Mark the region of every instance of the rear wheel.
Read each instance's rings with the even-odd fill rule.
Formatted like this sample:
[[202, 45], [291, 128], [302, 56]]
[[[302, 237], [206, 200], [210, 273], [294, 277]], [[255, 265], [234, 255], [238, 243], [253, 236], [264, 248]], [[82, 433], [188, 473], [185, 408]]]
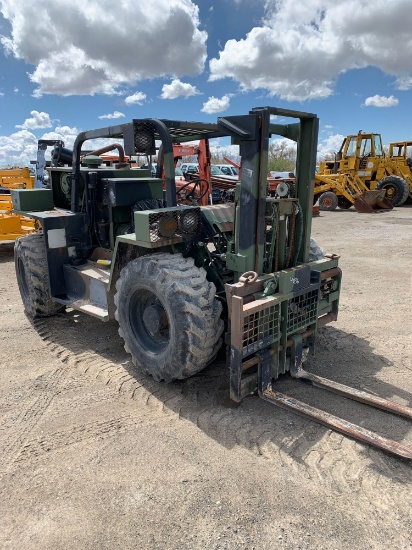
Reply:
[[64, 306], [56, 302], [50, 297], [49, 290], [49, 278], [47, 265], [46, 250], [43, 234], [32, 234], [20, 238], [16, 241], [14, 253], [15, 259], [15, 267], [19, 289], [26, 313], [34, 318], [39, 317], [46, 317], [54, 315], [64, 310]]
[[206, 279], [205, 269], [196, 267], [192, 258], [184, 258], [179, 254], [155, 254], [131, 261], [122, 271], [116, 285], [117, 292], [115, 296], [116, 318], [119, 323], [119, 334], [124, 339], [126, 351], [132, 355], [133, 363], [156, 380], [164, 380], [168, 382], [189, 377], [200, 371], [214, 359], [220, 346], [223, 323], [220, 317], [222, 306], [215, 298], [216, 287]]
[[403, 204], [407, 199], [410, 191], [407, 182], [403, 178], [396, 176], [389, 176], [379, 181], [376, 187], [377, 190], [385, 189], [385, 198], [390, 201], [393, 206], [399, 206]]
[[336, 209], [338, 205], [338, 198], [336, 194], [332, 192], [328, 191], [321, 194], [319, 198], [319, 202], [320, 210], [325, 211], [331, 211]]

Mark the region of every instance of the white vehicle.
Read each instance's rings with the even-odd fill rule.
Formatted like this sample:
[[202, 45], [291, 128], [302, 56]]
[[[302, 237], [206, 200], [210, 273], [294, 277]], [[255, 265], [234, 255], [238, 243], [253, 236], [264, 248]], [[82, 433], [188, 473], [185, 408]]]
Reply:
[[[188, 172], [198, 172], [198, 164], [194, 163], [182, 163], [179, 168], [180, 168], [183, 173]], [[224, 175], [218, 167], [214, 165], [211, 165], [210, 169], [211, 173], [212, 176], [216, 176], [223, 177]]]
[[179, 166], [183, 173], [184, 172], [198, 172], [198, 164], [196, 163], [183, 163]]
[[176, 167], [175, 170], [175, 181], [186, 181], [184, 175], [184, 174], [180, 167]]
[[229, 164], [219, 164], [217, 165], [211, 165], [218, 168], [220, 168], [219, 169], [224, 177], [231, 180], [235, 181], [239, 181], [239, 173], [238, 169], [234, 166]]
[[293, 179], [295, 178], [295, 174], [293, 172], [279, 171], [270, 171], [268, 175], [269, 177], [277, 179]]
[[[157, 163], [152, 163], [151, 166], [151, 173], [152, 177], [155, 177], [157, 168]], [[149, 164], [145, 164], [140, 167], [140, 168], [144, 169], [148, 169], [149, 168]]]
[[210, 169], [212, 177], [213, 176], [217, 176], [222, 177], [223, 175], [222, 171], [216, 166], [215, 165], [211, 165]]

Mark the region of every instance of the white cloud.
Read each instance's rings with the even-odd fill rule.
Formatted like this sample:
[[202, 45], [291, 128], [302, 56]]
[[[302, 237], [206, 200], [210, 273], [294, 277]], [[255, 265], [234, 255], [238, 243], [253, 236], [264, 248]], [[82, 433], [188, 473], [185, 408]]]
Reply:
[[266, 89], [269, 94], [289, 101], [326, 98], [334, 92], [335, 81], [338, 75], [349, 70], [373, 66], [390, 75], [396, 76], [399, 89], [409, 89], [412, 85], [412, 59], [409, 54], [412, 44], [410, 0], [375, 0], [372, 11], [368, 0], [307, 0], [303, 3], [286, 0], [266, 0], [266, 16], [260, 27], [255, 27], [241, 40], [228, 40], [217, 58], [210, 60], [210, 81], [229, 77], [239, 83], [242, 90]]
[[142, 105], [146, 99], [146, 95], [142, 92], [137, 92], [132, 95], [125, 98], [125, 104], [127, 105], [131, 105], [135, 104]]
[[[58, 125], [51, 131], [35, 135], [33, 132], [23, 129], [8, 136], [0, 135], [0, 166], [28, 166], [31, 160], [35, 160], [37, 155], [37, 147], [38, 139], [57, 140], [62, 140], [68, 149], [72, 149], [75, 141], [81, 130], [75, 127], [71, 127], [66, 125]], [[88, 150], [94, 150], [119, 141], [118, 139], [106, 138], [108, 139], [99, 139], [89, 140], [85, 142], [83, 149]], [[46, 158], [50, 159], [51, 147], [49, 147], [46, 153]]]
[[0, 92], [0, 97], [3, 97], [5, 95], [4, 92]]
[[163, 85], [162, 90], [161, 99], [175, 99], [179, 97], [188, 97], [200, 94], [196, 87], [188, 83], [181, 82], [179, 79], [175, 79], [169, 84]]
[[394, 107], [399, 104], [399, 100], [392, 95], [388, 97], [377, 95], [367, 97], [363, 105], [363, 106], [368, 107], [376, 107], [380, 108], [389, 107]]
[[[71, 95], [76, 94], [114, 94], [122, 83], [133, 84], [144, 79], [169, 76], [176, 77], [203, 72], [206, 57], [206, 32], [199, 30], [199, 10], [192, 0], [157, 0], [153, 2], [134, 2], [130, 0], [119, 0], [114, 8], [112, 0], [89, 0], [85, 9], [83, 0], [71, 0], [69, 11], [65, 0], [39, 0], [35, 3], [24, 0], [1, 0], [1, 12], [11, 25], [11, 33], [1, 38], [4, 49], [9, 54], [34, 66], [30, 78], [36, 86], [35, 98], [45, 94]], [[33, 21], [36, 21], [36, 32], [33, 32]]]
[[125, 117], [125, 114], [118, 111], [114, 111], [113, 113], [110, 113], [103, 115], [98, 116], [99, 119], [116, 119], [120, 118]]
[[[62, 140], [67, 148], [71, 149], [79, 132], [78, 128], [61, 125], [62, 126], [56, 126], [54, 130], [46, 133], [36, 135], [33, 132], [26, 129], [22, 129], [8, 136], [0, 135], [0, 166], [28, 166], [31, 160], [35, 160], [37, 155], [37, 145], [38, 139]], [[51, 151], [50, 147], [46, 154], [48, 159]]]
[[229, 158], [237, 162], [240, 160], [239, 153], [239, 145], [229, 145], [227, 142], [227, 138], [217, 138], [212, 140], [211, 140], [209, 145], [211, 153], [214, 154], [222, 159], [225, 157]]
[[[62, 126], [57, 126], [54, 131], [45, 134], [41, 136], [41, 139], [57, 140], [61, 140], [65, 143], [65, 147], [72, 150], [75, 140], [80, 132], [76, 127]], [[120, 139], [107, 138], [99, 139], [87, 140], [84, 144], [82, 148], [85, 150], [94, 150], [99, 149], [113, 143], [118, 143]]]
[[27, 166], [31, 159], [35, 159], [37, 150], [37, 137], [31, 132], [25, 129], [23, 129], [8, 136], [0, 136], [0, 166]]
[[330, 135], [326, 138], [318, 142], [318, 146], [317, 151], [319, 159], [324, 159], [326, 156], [339, 151], [345, 136], [338, 134], [333, 134], [335, 135]]
[[201, 111], [210, 114], [218, 113], [226, 111], [230, 105], [230, 99], [231, 95], [227, 94], [220, 98], [216, 98], [212, 95], [203, 105]]
[[402, 91], [406, 91], [411, 89], [412, 87], [412, 76], [402, 76], [397, 79], [395, 83], [397, 89]]
[[33, 130], [38, 129], [48, 128], [52, 127], [52, 122], [48, 113], [43, 112], [39, 112], [34, 110], [29, 113], [33, 116], [25, 120], [23, 124], [19, 125], [16, 125], [16, 128], [27, 129]]
[[44, 134], [38, 139], [57, 140], [62, 140], [64, 143], [66, 148], [72, 148], [75, 140], [79, 133], [79, 130], [75, 127], [70, 127], [65, 125], [63, 126], [58, 126], [52, 131]]
[[323, 128], [328, 129], [332, 129], [333, 127], [333, 126], [328, 124], [323, 126], [325, 127]]

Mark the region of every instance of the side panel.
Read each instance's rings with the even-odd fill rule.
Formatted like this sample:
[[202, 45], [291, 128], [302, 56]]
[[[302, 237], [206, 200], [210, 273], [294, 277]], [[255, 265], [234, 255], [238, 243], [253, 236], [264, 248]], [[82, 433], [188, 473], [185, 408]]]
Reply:
[[25, 215], [39, 221], [43, 230], [47, 254], [50, 288], [50, 293], [52, 297], [59, 298], [65, 297], [67, 292], [64, 276], [63, 266], [66, 264], [71, 264], [75, 265], [84, 261], [87, 257], [91, 247], [89, 232], [85, 214], [74, 214], [70, 212], [58, 210], [43, 212], [25, 212]]

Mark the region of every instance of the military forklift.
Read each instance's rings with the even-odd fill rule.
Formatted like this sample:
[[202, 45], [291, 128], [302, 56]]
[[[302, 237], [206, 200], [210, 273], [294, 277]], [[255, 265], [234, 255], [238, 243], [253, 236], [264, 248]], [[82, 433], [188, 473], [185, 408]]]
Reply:
[[[15, 248], [15, 264], [20, 293], [27, 314], [33, 318], [56, 315], [68, 307], [107, 321], [116, 318], [125, 347], [136, 367], [160, 382], [188, 378], [212, 363], [224, 340], [230, 374], [230, 397], [237, 402], [256, 392], [267, 401], [305, 415], [334, 429], [403, 457], [412, 458], [411, 449], [276, 391], [276, 379], [286, 374], [357, 400], [412, 418], [412, 410], [312, 374], [303, 368], [304, 360], [314, 352], [318, 328], [337, 319], [341, 281], [338, 255], [319, 255], [310, 239], [318, 125], [317, 115], [271, 107], [253, 108], [247, 115], [220, 117], [213, 123], [150, 119], [135, 119], [128, 123], [80, 133], [75, 141], [70, 166], [50, 166], [51, 189], [12, 190], [15, 210], [36, 220], [41, 226], [40, 232], [18, 239]], [[213, 205], [177, 204], [173, 149], [176, 144], [225, 137], [239, 146], [242, 161], [241, 180], [236, 186], [235, 202]], [[283, 198], [267, 197], [268, 147], [272, 134], [297, 141], [296, 185]], [[139, 155], [158, 156], [156, 177], [152, 177], [150, 170], [134, 169], [124, 161], [107, 168], [96, 155], [82, 155], [83, 144], [89, 140], [108, 139], [123, 140], [124, 153], [130, 158]], [[271, 124], [271, 115], [291, 119], [289, 125]], [[187, 203], [196, 196], [191, 187]]]

